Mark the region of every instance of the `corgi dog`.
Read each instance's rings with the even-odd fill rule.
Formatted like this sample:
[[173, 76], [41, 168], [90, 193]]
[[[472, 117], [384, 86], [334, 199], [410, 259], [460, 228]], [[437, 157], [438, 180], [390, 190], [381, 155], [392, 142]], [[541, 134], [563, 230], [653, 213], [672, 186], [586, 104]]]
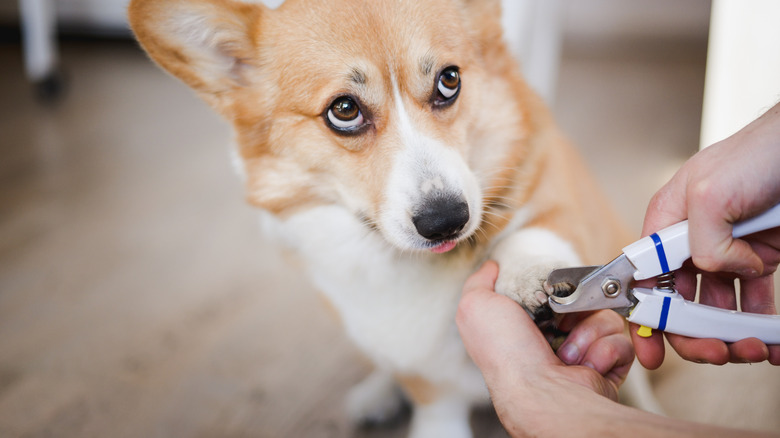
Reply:
[[335, 308], [348, 336], [372, 362], [376, 370], [347, 394], [346, 412], [355, 422], [382, 421], [397, 413], [407, 398], [413, 406], [411, 437], [470, 437], [469, 412], [474, 404], [488, 403], [488, 393], [480, 373], [466, 354], [454, 322], [463, 281], [486, 259], [495, 259], [501, 267], [495, 290], [512, 298], [538, 320], [549, 318], [544, 280], [554, 268], [603, 263], [617, 254], [629, 238], [577, 153], [561, 135], [543, 102], [525, 83], [503, 40], [499, 0], [288, 0], [276, 9], [234, 0], [133, 0], [129, 8], [130, 24], [140, 44], [161, 67], [190, 86], [234, 127], [236, 152], [248, 200], [297, 251], [313, 283]]

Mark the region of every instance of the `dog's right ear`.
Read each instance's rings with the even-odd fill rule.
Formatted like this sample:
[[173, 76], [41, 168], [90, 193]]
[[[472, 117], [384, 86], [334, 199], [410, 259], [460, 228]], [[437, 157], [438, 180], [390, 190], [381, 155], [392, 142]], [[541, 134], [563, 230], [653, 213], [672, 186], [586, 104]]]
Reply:
[[234, 0], [132, 0], [128, 10], [130, 25], [141, 45], [158, 64], [199, 92], [207, 100], [218, 107], [236, 89], [246, 84], [248, 70], [256, 61], [256, 46], [260, 18], [267, 10], [263, 5], [242, 3]]

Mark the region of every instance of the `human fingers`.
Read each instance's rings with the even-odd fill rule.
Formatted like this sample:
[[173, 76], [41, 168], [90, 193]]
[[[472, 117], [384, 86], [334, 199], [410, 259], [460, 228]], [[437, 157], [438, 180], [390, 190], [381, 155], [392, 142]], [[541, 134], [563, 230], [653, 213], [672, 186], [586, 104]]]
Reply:
[[494, 289], [495, 283], [498, 276], [498, 264], [494, 261], [488, 260], [474, 273], [465, 281], [463, 288], [463, 295], [474, 293], [492, 292]]
[[[698, 339], [667, 333], [666, 338], [671, 346], [683, 359], [699, 363], [706, 363], [722, 365], [732, 360], [732, 354], [728, 346], [725, 342], [715, 339]], [[698, 301], [702, 304], [732, 310], [736, 310], [736, 297], [733, 278], [707, 273], [702, 273], [700, 284], [700, 296]], [[687, 299], [691, 300], [694, 298], [689, 290]], [[743, 353], [754, 355], [753, 349]]]
[[566, 380], [588, 388], [603, 396], [616, 401], [618, 389], [625, 379], [634, 359], [634, 352], [630, 341], [625, 334], [625, 320], [616, 313], [608, 310], [570, 314], [558, 323], [561, 330], [569, 332], [566, 340], [557, 351], [559, 366], [548, 368], [552, 373], [554, 381]]
[[696, 339], [670, 333], [666, 333], [665, 336], [669, 343], [679, 356], [686, 360], [699, 363], [707, 363], [711, 364], [722, 365], [730, 361], [730, 352], [726, 343], [720, 340], [714, 339]]
[[[611, 311], [606, 310], [592, 313], [580, 321], [570, 329], [567, 338], [557, 351], [558, 357], [565, 363], [569, 365], [577, 365], [582, 364], [586, 353], [592, 344], [598, 340], [613, 334], [618, 334], [623, 332], [625, 327], [625, 323], [622, 317]], [[563, 326], [562, 329], [567, 330]]]
[[[714, 339], [696, 339], [670, 334], [665, 335], [670, 344], [681, 357], [687, 360], [702, 363], [723, 364], [729, 362], [760, 362], [768, 359], [770, 355], [768, 347], [762, 342], [754, 338], [747, 339], [732, 343], [727, 343]], [[706, 305], [732, 310], [736, 309], [736, 297], [734, 289], [734, 280], [728, 277], [703, 273], [701, 281], [700, 303]], [[774, 297], [771, 277], [761, 277], [753, 280], [742, 280], [742, 310], [757, 313], [759, 309], [764, 313], [774, 313]]]
[[773, 357], [769, 347], [756, 338], [748, 338], [732, 343], [728, 343], [715, 339], [696, 339], [667, 333], [666, 337], [672, 347], [683, 359], [694, 362], [721, 365], [729, 362], [742, 363], [752, 363], [765, 361]]
[[744, 238], [751, 246], [761, 259], [764, 265], [763, 275], [772, 275], [780, 264], [780, 227], [776, 227], [771, 229], [749, 235]]
[[654, 194], [649, 203], [645, 214], [641, 236], [647, 236], [669, 226], [687, 219], [686, 183], [687, 179], [687, 167], [684, 165], [670, 180]]
[[[777, 314], [775, 301], [774, 286], [774, 280], [771, 274], [753, 279], [741, 280], [740, 295], [741, 311], [760, 314]], [[729, 348], [733, 362], [760, 362], [767, 360], [775, 365], [780, 364], [780, 345], [766, 345], [757, 339], [753, 338], [731, 344]]]
[[688, 190], [688, 211], [689, 229], [689, 238], [692, 260], [697, 267], [707, 272], [733, 272], [743, 276], [759, 276], [763, 269], [763, 264], [760, 258], [745, 240], [732, 238], [733, 225], [744, 217], [743, 207], [734, 205], [722, 186], [721, 173], [709, 171], [708, 175], [691, 183]]
[[780, 161], [780, 150], [777, 146], [777, 140], [755, 135], [757, 127], [763, 123], [753, 123], [738, 133], [698, 153], [688, 163], [687, 206], [690, 225], [689, 235], [692, 258], [697, 267], [709, 272], [726, 271], [736, 273], [743, 277], [754, 277], [762, 273], [763, 264], [760, 257], [746, 240], [732, 238], [733, 225], [762, 213], [776, 204], [780, 198], [780, 180], [776, 171], [777, 165]]
[[[727, 345], [723, 341], [712, 339], [695, 339], [667, 333], [666, 337], [673, 348], [684, 359], [695, 362], [721, 364], [726, 363], [732, 358]], [[723, 276], [711, 275], [704, 273], [701, 279], [701, 291], [700, 303], [730, 309], [736, 309], [736, 297], [732, 279]], [[645, 338], [638, 335], [638, 325], [630, 324], [630, 331], [637, 358], [644, 367], [652, 370], [657, 368], [664, 362], [665, 350], [662, 331], [653, 330], [650, 338]], [[697, 286], [697, 271], [693, 266], [688, 265], [675, 273], [676, 289], [688, 300], [694, 300]]]
[[502, 306], [511, 309], [509, 305], [503, 306], [495, 300], [501, 300], [501, 296], [494, 293], [494, 284], [499, 272], [496, 262], [488, 261], [477, 271], [468, 278], [464, 285], [456, 316], [456, 322], [465, 346], [472, 358], [479, 367], [489, 369], [495, 368], [496, 349], [507, 350], [505, 346], [495, 345], [496, 337], [493, 332], [498, 329], [495, 324], [490, 324], [491, 320], [489, 315], [496, 309], [503, 313]]
[[[724, 349], [718, 341], [717, 350], [705, 355], [701, 348], [713, 348], [714, 342], [707, 343], [691, 341], [669, 340], [674, 349], [684, 357], [690, 360], [720, 364], [725, 359], [731, 362], [742, 363], [762, 362], [770, 358], [769, 347], [756, 338], [749, 338], [732, 343], [724, 344], [728, 351], [728, 359], [723, 356]], [[774, 300], [773, 279], [770, 275], [757, 278], [740, 280], [741, 310], [752, 313], [775, 314], [776, 310]], [[702, 304], [728, 309], [736, 310], [737, 302], [733, 289], [734, 279], [704, 274], [702, 275], [700, 300]]]
[[494, 292], [494, 286], [498, 273], [498, 265], [494, 262], [488, 261], [474, 274], [465, 283], [462, 296], [457, 311], [456, 322], [466, 349], [474, 362], [480, 368], [487, 379], [500, 378], [507, 372], [516, 372], [520, 367], [544, 365], [558, 362], [546, 340], [525, 311], [516, 303], [510, 299]]
[[[629, 328], [630, 338], [634, 347], [637, 358], [643, 367], [652, 370], [656, 369], [661, 366], [665, 357], [665, 347], [663, 333], [657, 330], [652, 330], [649, 337], [639, 336], [640, 326], [629, 322]], [[686, 299], [690, 301], [695, 298], [698, 283], [697, 276], [698, 271], [692, 263], [686, 262], [682, 269], [675, 272], [675, 289]], [[655, 279], [647, 279], [637, 283], [637, 287], [651, 288], [655, 286]]]
[[[640, 329], [640, 325], [633, 323], [629, 323], [629, 335], [635, 350], [636, 357], [644, 368], [651, 370], [657, 369], [663, 363], [665, 356], [665, 346], [663, 332], [656, 330], [651, 330], [649, 336], [644, 335], [645, 329]], [[696, 277], [695, 268], [691, 265], [676, 272], [675, 281], [677, 290], [686, 298], [690, 300], [695, 297], [696, 289]], [[656, 284], [657, 280], [652, 278], [637, 282], [635, 286], [643, 288], [653, 288]]]
[[735, 286], [735, 282], [734, 278], [716, 274], [703, 273], [701, 276], [699, 298], [699, 303], [705, 305], [711, 306], [723, 309], [733, 310], [737, 310], [737, 303]]
[[772, 364], [773, 365], [780, 365], [780, 345], [771, 345], [773, 346], [768, 346], [769, 352], [768, 362]]
[[[742, 280], [741, 297], [741, 306], [743, 311], [762, 314], [777, 314], [774, 290], [773, 277], [768, 275], [767, 276], [749, 280]], [[766, 361], [774, 365], [780, 365], [780, 345], [767, 345], [768, 352]], [[740, 357], [748, 357], [744, 353]]]
[[[689, 237], [693, 262], [697, 267], [712, 272], [723, 271], [736, 272], [742, 275], [758, 275], [761, 267], [758, 257], [746, 241], [732, 238], [732, 224], [740, 218], [738, 210], [727, 204], [729, 197], [723, 195], [722, 181], [714, 177], [711, 167], [720, 165], [712, 162], [711, 154], [700, 153], [691, 158], [651, 199], [645, 214], [642, 232], [642, 236], [649, 235], [681, 221], [687, 220], [695, 226], [689, 227]], [[721, 172], [713, 172], [719, 176]]]
[[[774, 364], [780, 364], [780, 346], [767, 346], [756, 338], [750, 338], [729, 344], [716, 339], [696, 339], [670, 333], [665, 333], [668, 342], [681, 358], [692, 362], [722, 365], [729, 362], [746, 363], [759, 362], [767, 360]], [[636, 356], [644, 367], [648, 369], [656, 369], [663, 363], [664, 355], [664, 349], [662, 333], [654, 330], [651, 338], [642, 338], [635, 335], [636, 331], [632, 330], [632, 338], [636, 352]]]
[[775, 301], [774, 288], [774, 278], [771, 276], [764, 276], [754, 279], [745, 279], [740, 281], [740, 298], [741, 310], [745, 312], [763, 314], [777, 314]]
[[[751, 242], [754, 248], [765, 263], [765, 276], [754, 279], [742, 280], [741, 295], [741, 306], [743, 311], [755, 313], [770, 314], [777, 314], [777, 309], [775, 301], [774, 284], [772, 274], [776, 271], [778, 263], [780, 263], [780, 230], [775, 229], [754, 235], [753, 239], [760, 239], [760, 242]], [[768, 345], [768, 362], [774, 365], [780, 365], [780, 345]]]
[[663, 363], [665, 355], [665, 350], [663, 333], [654, 329], [649, 337], [643, 337], [639, 335], [639, 325], [633, 323], [629, 323], [629, 333], [635, 350], [636, 356], [642, 366], [650, 370], [657, 369]]
[[572, 365], [583, 365], [595, 370], [605, 378], [613, 383], [616, 388], [622, 384], [634, 360], [634, 349], [629, 338], [624, 335], [625, 327], [625, 320], [617, 314], [608, 310], [603, 310], [589, 315], [578, 323], [571, 331], [566, 340], [558, 351], [558, 355], [565, 364]]
[[752, 363], [763, 362], [769, 358], [769, 349], [763, 342], [756, 338], [748, 338], [727, 345], [730, 355], [729, 362], [740, 363]]
[[697, 276], [699, 272], [691, 262], [687, 261], [683, 266], [683, 268], [674, 272], [674, 276], [675, 288], [686, 300], [691, 301], [695, 300], [698, 286], [698, 280]]
[[595, 340], [589, 347], [584, 356], [582, 364], [597, 371], [608, 380], [618, 387], [624, 382], [634, 360], [634, 349], [628, 338], [621, 333], [615, 333]]
[[741, 279], [740, 300], [742, 310], [750, 313], [769, 314], [777, 314], [775, 299], [773, 274], [775, 273], [780, 262], [780, 229], [774, 229], [755, 234], [749, 237], [748, 241], [762, 260], [764, 267], [764, 275], [756, 278]]

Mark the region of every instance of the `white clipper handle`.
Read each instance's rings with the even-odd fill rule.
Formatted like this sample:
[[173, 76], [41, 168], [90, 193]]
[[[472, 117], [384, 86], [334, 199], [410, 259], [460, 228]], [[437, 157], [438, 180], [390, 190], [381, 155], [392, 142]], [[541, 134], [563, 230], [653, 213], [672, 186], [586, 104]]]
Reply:
[[757, 338], [766, 344], [780, 344], [780, 316], [755, 314], [727, 310], [699, 304], [686, 300], [677, 292], [670, 293], [656, 289], [637, 288], [632, 291], [635, 298], [639, 301], [627, 319], [640, 325], [667, 332], [697, 338], [715, 338], [729, 343], [752, 337]]
[[[685, 261], [691, 257], [688, 233], [688, 221], [686, 220], [664, 229], [650, 236], [645, 237], [623, 248], [623, 252], [636, 268], [634, 279], [639, 280], [655, 277], [665, 273], [679, 269]], [[734, 225], [732, 234], [735, 239], [757, 232], [780, 226], [780, 203], [758, 216]]]

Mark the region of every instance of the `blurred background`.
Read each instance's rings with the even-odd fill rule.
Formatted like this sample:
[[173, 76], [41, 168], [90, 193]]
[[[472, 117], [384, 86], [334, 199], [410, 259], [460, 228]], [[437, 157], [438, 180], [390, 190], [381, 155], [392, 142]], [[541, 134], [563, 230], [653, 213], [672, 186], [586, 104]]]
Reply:
[[[49, 1], [0, 2], [0, 326], [0, 437], [42, 436], [87, 437], [251, 436], [258, 437], [394, 437], [406, 434], [404, 421], [390, 429], [352, 430], [340, 409], [345, 392], [369, 370], [294, 264], [261, 233], [229, 161], [230, 128], [184, 86], [155, 67], [132, 40], [125, 21], [126, 0], [61, 0]], [[708, 0], [562, 0], [558, 2], [510, 2], [506, 2], [506, 34], [531, 80], [551, 105], [564, 131], [578, 145], [627, 224], [638, 234], [649, 198], [699, 146], [712, 7]], [[780, 432], [780, 370], [764, 364], [715, 366], [684, 363], [671, 353], [663, 367], [650, 375], [655, 393], [669, 416], [741, 428]], [[477, 412], [472, 419], [479, 436], [505, 436], [491, 412]], [[30, 35], [30, 18], [54, 32], [56, 43]], [[31, 44], [51, 51], [49, 58], [30, 60]]]

